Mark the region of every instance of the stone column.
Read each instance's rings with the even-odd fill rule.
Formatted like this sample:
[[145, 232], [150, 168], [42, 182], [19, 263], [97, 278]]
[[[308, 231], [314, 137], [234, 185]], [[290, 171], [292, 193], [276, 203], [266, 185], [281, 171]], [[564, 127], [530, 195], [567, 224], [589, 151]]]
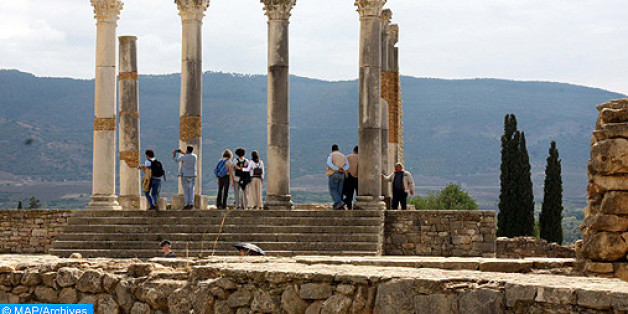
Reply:
[[628, 251], [628, 165], [626, 156], [628, 152], [628, 99], [618, 99], [597, 106], [599, 113], [591, 144], [591, 153], [587, 169], [589, 180], [587, 191], [588, 195], [584, 223], [581, 227], [584, 239], [576, 242], [576, 252], [578, 257], [586, 260], [585, 269], [588, 273], [604, 277], [616, 277], [628, 282], [628, 263], [626, 259]]
[[[195, 189], [195, 209], [206, 209], [201, 205], [207, 202], [201, 198], [202, 186], [202, 20], [210, 2], [209, 0], [175, 0], [182, 20], [182, 58], [181, 81], [180, 110], [180, 148], [185, 151], [186, 146], [194, 146], [194, 152], [197, 156], [197, 179]], [[175, 196], [183, 203], [183, 189], [179, 182], [179, 196]], [[178, 203], [173, 199], [173, 204]]]
[[401, 97], [400, 92], [400, 79], [398, 59], [398, 48], [394, 46], [398, 43], [398, 25], [393, 24], [387, 26], [386, 32], [388, 36], [387, 57], [387, 62], [385, 75], [387, 88], [387, 97], [389, 105], [389, 135], [388, 139], [389, 145], [389, 155], [392, 161], [404, 163], [403, 152], [403, 137]]
[[[386, 31], [392, 17], [392, 12], [390, 9], [382, 10], [381, 21], [381, 165], [383, 173], [388, 173], [393, 169], [391, 156], [389, 153], [389, 100], [387, 96], [391, 93], [390, 92], [387, 80], [388, 68], [388, 33]], [[382, 195], [386, 204], [387, 208], [390, 208], [392, 192], [392, 184], [382, 180]]]
[[359, 137], [358, 144], [360, 148], [360, 161], [359, 194], [356, 198], [356, 208], [365, 209], [385, 209], [381, 189], [382, 185], [380, 176], [382, 172], [381, 153], [381, 72], [381, 21], [380, 17], [385, 0], [356, 0], [355, 4], [359, 13], [361, 25], [360, 34], [360, 54], [359, 63], [360, 67], [359, 80]]
[[120, 169], [120, 193], [119, 202], [123, 209], [132, 210], [139, 210], [141, 206], [140, 185], [140, 172], [139, 168], [141, 157], [140, 150], [139, 92], [138, 87], [137, 54], [137, 50], [136, 43], [137, 37], [133, 36], [121, 36], [119, 39], [119, 73], [118, 77], [119, 99], [119, 139]]
[[109, 210], [121, 210], [115, 193], [116, 187], [115, 173], [116, 163], [116, 140], [115, 136], [116, 124], [116, 35], [117, 21], [124, 2], [117, 0], [91, 0], [97, 22], [96, 66], [95, 73], [94, 123], [93, 148], [93, 176], [92, 180], [93, 190], [88, 209]]
[[267, 194], [265, 204], [271, 209], [292, 209], [293, 205], [290, 193], [290, 147], [289, 124], [289, 20], [291, 9], [295, 6], [296, 0], [260, 0], [264, 5], [265, 13], [268, 17], [268, 66], [267, 109], [267, 134], [268, 138], [267, 151]]

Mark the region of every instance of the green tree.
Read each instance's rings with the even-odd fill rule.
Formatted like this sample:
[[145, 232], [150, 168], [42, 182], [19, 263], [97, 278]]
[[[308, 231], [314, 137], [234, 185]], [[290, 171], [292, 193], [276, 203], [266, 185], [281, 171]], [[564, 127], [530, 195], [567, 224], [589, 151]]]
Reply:
[[506, 114], [504, 121], [504, 134], [501, 138], [502, 147], [501, 150], [501, 158], [500, 191], [498, 209], [499, 207], [498, 218], [498, 236], [512, 237], [516, 226], [517, 196], [515, 193], [515, 182], [516, 176], [518, 148], [518, 141], [517, 122], [514, 114]]
[[17, 207], [17, 209], [22, 209], [23, 208], [22, 205], [22, 201], [19, 201]]
[[34, 196], [29, 199], [29, 205], [28, 209], [37, 209], [41, 207], [40, 200], [36, 199]]
[[563, 209], [562, 200], [562, 191], [563, 193], [561, 170], [561, 161], [559, 158], [559, 153], [556, 147], [556, 142], [552, 141], [550, 147], [545, 172], [544, 191], [544, 195], [541, 212], [539, 220], [540, 230], [540, 237], [550, 242], [554, 242], [562, 244], [563, 240], [562, 219], [562, 213]]
[[425, 198], [418, 195], [414, 197], [410, 200], [410, 204], [415, 205], [416, 209], [420, 209], [425, 210], [429, 209], [440, 210], [438, 209], [447, 210], [477, 210], [478, 206], [475, 200], [469, 196], [467, 192], [463, 190], [459, 184], [450, 183], [447, 186], [437, 193], [430, 193]]
[[518, 199], [520, 203], [519, 207], [516, 212], [518, 220], [516, 231], [514, 236], [534, 236], [535, 221], [534, 214], [534, 203], [533, 184], [531, 178], [531, 168], [529, 160], [529, 156], [526, 145], [525, 133], [522, 131], [520, 136], [518, 149], [519, 159], [517, 173], [518, 181], [516, 185]]

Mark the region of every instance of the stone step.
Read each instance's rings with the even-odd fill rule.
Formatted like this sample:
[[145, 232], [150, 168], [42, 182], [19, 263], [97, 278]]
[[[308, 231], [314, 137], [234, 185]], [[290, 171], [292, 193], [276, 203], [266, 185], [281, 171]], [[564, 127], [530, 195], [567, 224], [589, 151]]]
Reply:
[[99, 211], [83, 210], [74, 212], [63, 232], [52, 245], [51, 253], [63, 256], [78, 252], [87, 257], [151, 257], [160, 256], [158, 242], [165, 239], [173, 242], [173, 249], [179, 253], [187, 247], [192, 256], [197, 256], [202, 250], [209, 251], [218, 237], [216, 248], [220, 255], [237, 255], [237, 251], [231, 245], [236, 242], [249, 242], [257, 244], [266, 251], [277, 256], [312, 255], [377, 255], [379, 236], [382, 226], [381, 211], [286, 210], [280, 211], [217, 211]]
[[345, 210], [338, 211], [332, 210], [266, 210], [262, 211], [244, 210], [232, 210], [228, 211], [220, 210], [200, 210], [178, 211], [112, 211], [90, 210], [76, 210], [73, 214], [74, 217], [213, 217], [223, 217], [226, 213], [228, 216], [245, 217], [336, 217], [380, 217], [382, 211], [364, 210], [355, 210], [351, 211]]
[[[377, 217], [239, 217], [229, 216], [224, 219], [225, 224], [236, 225], [262, 225], [285, 226], [303, 225], [306, 226], [378, 226], [381, 220]], [[140, 226], [155, 225], [219, 225], [223, 222], [223, 217], [69, 217], [69, 224], [74, 225], [136, 225]]]
[[185, 242], [196, 241], [214, 241], [219, 235], [219, 241], [244, 242], [278, 242], [280, 241], [293, 242], [370, 242], [377, 241], [377, 235], [370, 233], [360, 233], [354, 234], [338, 233], [330, 234], [308, 233], [294, 233], [290, 234], [272, 233], [221, 233], [220, 235], [217, 233], [171, 233], [167, 234], [159, 233], [127, 233], [123, 234], [115, 233], [63, 233], [58, 236], [58, 241], [149, 241], [158, 242], [164, 240]]
[[[107, 258], [146, 258], [163, 257], [161, 251], [153, 249], [143, 249], [122, 251], [110, 250], [84, 249], [82, 250], [68, 249], [51, 249], [50, 253], [57, 256], [64, 257], [68, 257], [73, 253], [80, 252], [84, 258], [94, 258], [98, 257]], [[346, 251], [338, 252], [332, 251], [328, 252], [308, 251], [300, 251], [297, 255], [304, 255], [335, 256], [339, 255], [344, 256], [374, 256], [377, 254], [372, 251]], [[212, 255], [212, 249], [202, 251], [198, 250], [189, 250], [186, 255], [185, 249], [175, 251], [178, 257], [200, 257], [202, 252], [202, 257], [207, 257]], [[266, 250], [267, 256], [278, 257], [286, 257], [295, 256], [295, 252], [291, 251], [278, 251]], [[213, 254], [215, 256], [239, 256], [238, 251], [234, 248], [227, 250], [216, 250]]]
[[[355, 242], [332, 242], [328, 243], [316, 242], [256, 242], [254, 243], [264, 250], [281, 250], [298, 252], [301, 251], [341, 251], [345, 250], [366, 251], [377, 249], [377, 243]], [[78, 250], [89, 249], [133, 250], [159, 247], [157, 242], [150, 241], [56, 241], [52, 246], [57, 249], [69, 249], [73, 248]], [[194, 242], [180, 242], [172, 241], [172, 245], [173, 249], [182, 250], [187, 246], [190, 250], [195, 249], [213, 247], [213, 241], [209, 240], [205, 242], [198, 241]], [[234, 242], [219, 242], [216, 244], [216, 248], [225, 250], [231, 248]]]
[[[178, 233], [184, 231], [190, 233], [218, 233], [220, 226], [216, 225], [203, 226], [197, 225], [146, 225], [142, 226], [124, 225], [70, 225], [64, 229], [64, 233], [85, 233], [89, 232], [98, 233], [112, 233], [116, 234], [125, 233], [160, 233], [164, 234], [173, 233]], [[363, 233], [375, 233], [379, 232], [379, 226], [276, 226], [254, 225], [250, 226], [225, 224], [221, 231], [225, 233], [308, 233], [329, 234], [346, 233], [350, 234]]]

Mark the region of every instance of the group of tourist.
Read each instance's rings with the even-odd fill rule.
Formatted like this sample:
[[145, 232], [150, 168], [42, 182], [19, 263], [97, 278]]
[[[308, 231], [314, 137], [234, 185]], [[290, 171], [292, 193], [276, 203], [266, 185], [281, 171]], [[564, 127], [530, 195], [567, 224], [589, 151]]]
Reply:
[[[264, 164], [257, 151], [252, 151], [250, 160], [245, 157], [245, 149], [239, 148], [234, 151], [237, 157], [233, 158], [233, 153], [228, 149], [223, 152], [222, 157], [214, 168], [214, 174], [217, 178], [218, 190], [216, 205], [218, 209], [226, 209], [230, 185], [234, 188], [235, 204], [235, 209], [255, 209], [259, 210], [263, 209], [262, 196], [262, 188], [265, 171]], [[185, 152], [179, 149], [173, 151], [172, 156], [174, 161], [180, 163], [178, 176], [180, 177], [184, 195], [184, 203], [183, 210], [190, 210], [194, 208], [194, 192], [197, 175], [197, 155], [193, 153], [194, 147], [188, 146]], [[162, 163], [155, 158], [155, 152], [150, 149], [145, 151], [146, 161], [139, 167], [144, 173], [144, 178], [142, 182], [145, 194], [150, 210], [156, 210], [162, 181], [166, 178]]]
[[214, 171], [218, 181], [218, 193], [216, 203], [217, 209], [226, 209], [229, 192], [229, 186], [234, 187], [235, 209], [254, 209], [259, 210], [263, 209], [262, 194], [262, 188], [265, 172], [265, 166], [257, 151], [252, 151], [250, 160], [244, 157], [246, 152], [244, 148], [239, 148], [235, 150], [236, 157], [233, 159], [233, 153], [228, 149], [223, 152], [222, 158], [217, 164]]
[[[354, 193], [358, 194], [359, 159], [358, 154], [358, 146], [354, 147], [353, 153], [347, 156], [343, 155], [339, 150], [338, 145], [334, 144], [332, 147], [332, 151], [327, 158], [327, 169], [326, 174], [328, 178], [328, 183], [329, 189], [333, 202], [333, 209], [340, 210], [346, 208], [350, 210], [353, 208], [353, 201]], [[415, 195], [414, 182], [411, 173], [404, 170], [402, 163], [396, 163], [394, 172], [388, 175], [381, 174], [382, 179], [392, 183], [392, 193], [391, 208], [397, 210], [400, 204], [403, 211], [407, 208], [407, 201], [408, 195]]]
[[[230, 186], [234, 188], [235, 209], [263, 209], [262, 194], [262, 188], [265, 171], [264, 164], [257, 151], [252, 151], [250, 160], [245, 157], [246, 150], [238, 147], [235, 151], [235, 159], [231, 150], [225, 150], [214, 169], [214, 174], [217, 178], [218, 192], [215, 206], [219, 209], [226, 209]], [[358, 192], [359, 162], [358, 147], [354, 147], [352, 154], [345, 156], [339, 150], [338, 145], [333, 144], [331, 153], [327, 158], [327, 168], [328, 186], [333, 202], [333, 209], [340, 210], [345, 208], [353, 210], [353, 198]], [[179, 149], [173, 151], [172, 156], [173, 160], [180, 163], [179, 174], [184, 194], [184, 205], [182, 209], [189, 210], [194, 208], [194, 191], [197, 174], [197, 157], [192, 146], [188, 146], [185, 152]], [[145, 173], [143, 184], [144, 190], [149, 206], [149, 210], [156, 210], [162, 180], [165, 179], [165, 173], [161, 164], [155, 157], [154, 151], [149, 149], [145, 151], [146, 161], [140, 167]], [[414, 195], [414, 184], [411, 173], [404, 170], [402, 163], [397, 163], [393, 173], [381, 176], [383, 180], [392, 182], [392, 192], [391, 209], [397, 209], [401, 204], [401, 209], [405, 210], [407, 206], [407, 199], [409, 195]]]

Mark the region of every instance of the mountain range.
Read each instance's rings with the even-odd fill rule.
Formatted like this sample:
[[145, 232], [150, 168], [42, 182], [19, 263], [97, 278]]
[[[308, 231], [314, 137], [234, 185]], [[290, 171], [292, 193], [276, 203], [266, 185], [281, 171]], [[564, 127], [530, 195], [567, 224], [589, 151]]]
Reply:
[[[519, 129], [525, 131], [531, 160], [536, 199], [541, 199], [543, 174], [550, 141], [556, 140], [562, 161], [565, 198], [583, 201], [587, 182], [586, 165], [590, 149], [589, 142], [597, 114], [595, 105], [626, 95], [599, 89], [554, 82], [527, 82], [492, 79], [449, 80], [403, 76], [401, 80], [404, 117], [406, 168], [414, 174], [420, 192], [433, 191], [450, 182], [459, 182], [487, 207], [495, 207], [499, 188], [500, 137], [503, 132], [503, 119], [506, 114], [514, 113], [519, 123]], [[93, 101], [93, 80], [40, 77], [15, 70], [0, 70], [0, 143], [5, 153], [0, 160], [0, 181], [18, 178], [51, 182], [91, 180]], [[347, 154], [357, 142], [358, 110], [358, 80], [332, 82], [295, 76], [290, 77], [291, 178], [294, 190], [323, 192], [326, 188], [324, 173], [326, 156], [335, 142]], [[203, 149], [204, 189], [215, 189], [212, 170], [224, 149], [242, 147], [260, 151], [263, 160], [266, 149], [266, 76], [207, 72], [203, 76]], [[180, 74], [140, 75], [141, 148], [154, 148], [170, 175], [176, 174], [175, 163], [167, 161], [178, 144]]]

